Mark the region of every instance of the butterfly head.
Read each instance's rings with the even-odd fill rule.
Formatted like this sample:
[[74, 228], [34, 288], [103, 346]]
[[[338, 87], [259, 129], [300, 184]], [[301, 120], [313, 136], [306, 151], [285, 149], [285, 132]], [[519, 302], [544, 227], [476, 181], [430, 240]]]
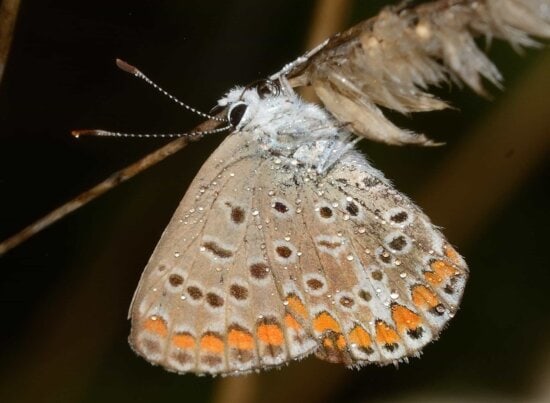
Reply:
[[228, 121], [235, 130], [239, 131], [247, 127], [253, 127], [266, 122], [270, 115], [277, 109], [282, 98], [280, 85], [276, 82], [269, 80], [260, 80], [243, 87], [239, 86], [232, 89], [222, 98], [218, 102], [218, 108], [226, 108]]

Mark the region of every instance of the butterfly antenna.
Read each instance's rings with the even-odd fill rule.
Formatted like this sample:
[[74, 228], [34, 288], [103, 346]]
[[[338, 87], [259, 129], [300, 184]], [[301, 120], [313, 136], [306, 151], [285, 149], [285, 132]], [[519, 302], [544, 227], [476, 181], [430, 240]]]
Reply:
[[139, 78], [143, 80], [157, 90], [182, 107], [200, 116], [205, 118], [222, 122], [227, 122], [227, 119], [222, 118], [210, 115], [206, 113], [200, 111], [186, 104], [175, 97], [159, 86], [150, 79], [144, 74], [140, 70], [126, 62], [120, 59], [116, 59], [116, 65], [122, 70]]
[[[202, 131], [193, 131], [185, 133], [176, 133], [154, 134], [144, 134], [126, 133], [94, 129], [74, 130], [70, 133], [77, 138], [81, 136], [117, 137], [122, 138], [171, 138], [194, 137], [202, 137], [206, 135], [223, 132], [232, 128], [232, 126], [228, 125], [219, 128]], [[211, 119], [213, 120], [220, 121], [220, 119]]]

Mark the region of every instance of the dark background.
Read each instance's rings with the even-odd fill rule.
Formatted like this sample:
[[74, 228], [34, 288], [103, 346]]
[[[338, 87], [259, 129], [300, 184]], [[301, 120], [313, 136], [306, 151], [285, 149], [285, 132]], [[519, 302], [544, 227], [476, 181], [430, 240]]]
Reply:
[[[109, 175], [165, 143], [155, 140], [84, 138], [77, 140], [68, 135], [75, 128], [101, 128], [122, 131], [159, 133], [189, 130], [202, 121], [114, 66], [116, 56], [139, 67], [159, 84], [201, 110], [208, 111], [228, 88], [270, 75], [303, 51], [315, 1], [286, 0], [172, 1], [94, 1], [42, 0], [22, 2], [10, 57], [0, 90], [0, 240], [10, 235]], [[438, 176], [451, 165], [461, 171], [460, 151], [475, 146], [481, 128], [511, 102], [524, 106], [516, 116], [503, 116], [519, 123], [523, 113], [548, 101], [521, 90], [538, 65], [548, 62], [548, 51], [529, 51], [520, 57], [507, 46], [496, 42], [489, 52], [505, 76], [505, 93], [491, 87], [492, 101], [474, 96], [470, 91], [444, 87], [438, 91], [461, 109], [397, 119], [399, 123], [447, 143], [446, 147], [426, 149], [389, 147], [363, 141], [361, 147], [373, 162], [404, 192], [414, 196], [453, 241], [470, 264], [471, 276], [460, 312], [438, 342], [427, 347], [422, 358], [397, 368], [371, 366], [355, 372], [309, 358], [281, 370], [247, 378], [240, 387], [266, 401], [422, 401], [427, 398], [525, 401], [549, 398], [550, 358], [548, 231], [548, 141], [533, 142], [537, 158], [516, 152], [516, 146], [531, 142], [530, 131], [505, 146], [497, 144], [502, 133], [495, 135], [496, 161], [506, 160], [507, 170], [469, 189], [478, 172], [490, 169], [482, 157], [464, 161], [466, 175], [457, 174], [446, 182]], [[160, 235], [198, 168], [221, 140], [221, 136], [212, 136], [196, 143], [87, 206], [0, 258], [0, 401], [88, 402], [225, 401], [232, 382], [192, 375], [178, 376], [151, 366], [133, 354], [125, 341], [130, 328], [126, 312], [141, 272]], [[507, 174], [526, 171], [519, 182], [511, 185], [481, 214], [459, 208], [462, 199], [489, 200], [495, 182], [506, 183]], [[374, 14], [386, 1], [369, 1], [355, 5], [346, 26]], [[456, 199], [458, 215], [439, 200]], [[442, 181], [445, 195], [429, 190]], [[539, 127], [549, 139], [548, 119]], [[513, 99], [519, 92], [525, 99]]]

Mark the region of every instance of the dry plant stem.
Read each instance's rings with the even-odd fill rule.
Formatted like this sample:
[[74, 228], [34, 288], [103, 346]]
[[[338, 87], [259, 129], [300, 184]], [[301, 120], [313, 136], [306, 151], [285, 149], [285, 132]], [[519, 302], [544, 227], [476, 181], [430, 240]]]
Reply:
[[20, 0], [2, 0], [0, 3], [0, 82], [1, 82], [9, 54], [13, 37], [14, 28], [20, 4]]
[[[47, 227], [106, 192], [169, 156], [184, 148], [189, 142], [202, 138], [198, 136], [196, 137], [188, 137], [176, 139], [138, 161], [125, 168], [114, 173], [105, 180], [92, 188], [82, 193], [72, 200], [59, 207], [13, 236], [0, 243], [0, 256], [23, 242]], [[193, 131], [206, 131], [214, 128], [219, 125], [219, 122], [209, 120], [196, 127]]]

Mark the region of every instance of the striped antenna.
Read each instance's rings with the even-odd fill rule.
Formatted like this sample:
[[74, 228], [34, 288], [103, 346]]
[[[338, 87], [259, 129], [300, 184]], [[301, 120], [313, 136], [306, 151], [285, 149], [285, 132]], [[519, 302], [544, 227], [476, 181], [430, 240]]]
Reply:
[[122, 70], [139, 78], [143, 80], [157, 90], [182, 107], [200, 116], [205, 118], [222, 122], [227, 122], [227, 119], [222, 118], [210, 115], [206, 113], [200, 111], [186, 104], [175, 97], [159, 86], [150, 79], [137, 68], [120, 59], [116, 59], [116, 65]]
[[115, 137], [124, 138], [170, 138], [193, 137], [201, 137], [205, 135], [223, 132], [232, 128], [232, 126], [229, 125], [219, 128], [203, 131], [193, 131], [185, 133], [147, 134], [125, 133], [95, 129], [73, 130], [70, 134], [78, 139], [81, 136]]

